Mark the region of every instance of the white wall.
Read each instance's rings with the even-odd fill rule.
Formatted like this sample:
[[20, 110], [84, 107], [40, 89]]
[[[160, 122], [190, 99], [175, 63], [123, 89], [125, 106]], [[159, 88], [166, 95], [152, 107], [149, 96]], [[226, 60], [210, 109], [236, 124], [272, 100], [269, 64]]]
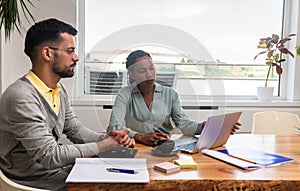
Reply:
[[[3, 92], [7, 87], [10, 84], [20, 77], [27, 73], [31, 66], [29, 58], [23, 53], [24, 47], [24, 40], [26, 31], [23, 32], [23, 35], [20, 35], [16, 30], [12, 35], [11, 40], [6, 42], [2, 42], [1, 47], [2, 50], [1, 55], [1, 73], [2, 77], [1, 84], [1, 92]], [[54, 17], [64, 21], [73, 25], [74, 27], [76, 24], [76, 0], [53, 0], [49, 1], [45, 0], [39, 1], [32, 1], [36, 7], [29, 7], [37, 22], [38, 21], [48, 18]], [[23, 19], [22, 21], [25, 29], [27, 30], [31, 25], [27, 21]], [[72, 80], [65, 80], [66, 85], [72, 88]], [[71, 90], [70, 88], [67, 89]]]

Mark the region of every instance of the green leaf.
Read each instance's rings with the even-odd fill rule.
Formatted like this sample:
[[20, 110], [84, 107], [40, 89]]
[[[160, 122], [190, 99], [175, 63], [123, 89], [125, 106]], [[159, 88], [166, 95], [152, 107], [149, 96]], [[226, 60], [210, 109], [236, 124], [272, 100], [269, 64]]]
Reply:
[[274, 60], [277, 62], [279, 60], [280, 56], [280, 54], [278, 53], [274, 55]]
[[298, 44], [296, 47], [296, 55], [300, 56], [300, 46]]
[[18, 9], [18, 7], [20, 7], [23, 14], [28, 22], [30, 23], [31, 19], [34, 23], [35, 22], [35, 18], [33, 16], [30, 12], [26, 4], [26, 3], [31, 5], [32, 7], [33, 5], [30, 0], [0, 0], [0, 27], [4, 26], [5, 34], [5, 39], [9, 41], [11, 34], [14, 30], [15, 29], [21, 34], [22, 29], [24, 29], [23, 25], [21, 24], [20, 13]]

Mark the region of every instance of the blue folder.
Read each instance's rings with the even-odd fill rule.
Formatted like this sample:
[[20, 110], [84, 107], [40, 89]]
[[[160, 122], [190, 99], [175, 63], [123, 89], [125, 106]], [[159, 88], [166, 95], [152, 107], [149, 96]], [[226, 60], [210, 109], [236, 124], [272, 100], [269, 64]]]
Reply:
[[250, 162], [252, 162], [255, 164], [266, 166], [274, 165], [290, 161], [294, 160], [293, 159], [275, 154], [273, 154], [257, 150], [246, 148], [230, 148], [228, 149], [218, 150], [218, 152], [224, 153], [236, 158]]

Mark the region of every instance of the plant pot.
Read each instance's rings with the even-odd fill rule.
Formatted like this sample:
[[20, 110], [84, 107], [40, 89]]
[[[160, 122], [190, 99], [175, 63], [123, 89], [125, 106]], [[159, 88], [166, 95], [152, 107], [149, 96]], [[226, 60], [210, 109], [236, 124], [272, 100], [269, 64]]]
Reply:
[[257, 96], [259, 101], [270, 101], [272, 99], [274, 90], [274, 87], [257, 87]]

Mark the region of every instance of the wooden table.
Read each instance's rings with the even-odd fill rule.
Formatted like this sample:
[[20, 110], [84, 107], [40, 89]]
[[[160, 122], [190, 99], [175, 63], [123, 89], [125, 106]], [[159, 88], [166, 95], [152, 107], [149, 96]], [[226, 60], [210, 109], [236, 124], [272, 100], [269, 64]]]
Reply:
[[[174, 157], [156, 157], [151, 155], [151, 147], [140, 145], [135, 146], [140, 150], [135, 158], [147, 158], [147, 164], [150, 176], [150, 183], [145, 184], [113, 183], [68, 183], [68, 191], [86, 191], [90, 190], [94, 191], [99, 190], [111, 191], [115, 190], [119, 191], [126, 190], [135, 191], [133, 190], [143, 191], [145, 190], [150, 191], [161, 190], [165, 191], [190, 190], [208, 190], [219, 191], [234, 190], [238, 191], [263, 190], [278, 190], [287, 191], [300, 190], [300, 135], [294, 135], [289, 136], [283, 135], [264, 135], [242, 134], [236, 134], [230, 137], [226, 145], [227, 148], [234, 146], [243, 147], [248, 147], [293, 158], [295, 160], [277, 166], [251, 170], [244, 170], [223, 162], [201, 154], [190, 154], [180, 153]], [[161, 162], [168, 161], [172, 162], [176, 159], [188, 159], [193, 158], [198, 164], [198, 169], [183, 169], [179, 172], [170, 174], [166, 174], [153, 169], [154, 164]]]

